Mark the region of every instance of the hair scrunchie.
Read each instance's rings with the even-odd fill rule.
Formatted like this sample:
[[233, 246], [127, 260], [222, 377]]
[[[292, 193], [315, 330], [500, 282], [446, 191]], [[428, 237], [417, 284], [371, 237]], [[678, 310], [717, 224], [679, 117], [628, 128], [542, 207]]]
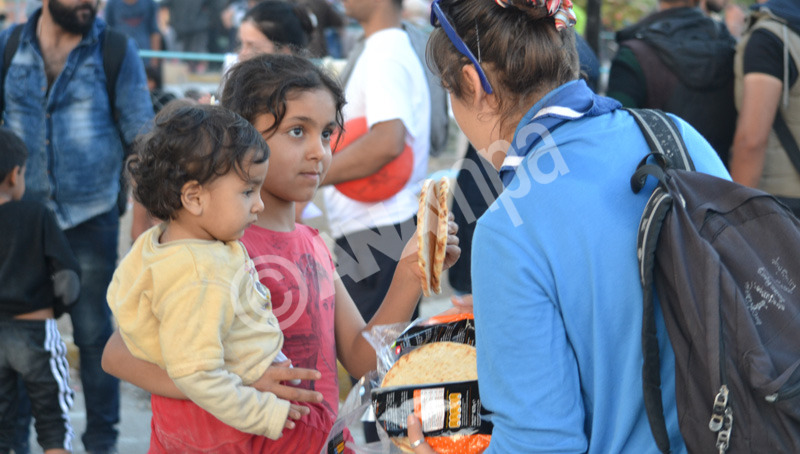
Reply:
[[565, 28], [572, 27], [576, 24], [576, 17], [573, 10], [573, 4], [571, 0], [494, 0], [498, 5], [504, 8], [512, 6], [516, 3], [526, 3], [533, 7], [545, 7], [548, 12], [548, 16], [554, 17], [556, 28], [560, 30]]

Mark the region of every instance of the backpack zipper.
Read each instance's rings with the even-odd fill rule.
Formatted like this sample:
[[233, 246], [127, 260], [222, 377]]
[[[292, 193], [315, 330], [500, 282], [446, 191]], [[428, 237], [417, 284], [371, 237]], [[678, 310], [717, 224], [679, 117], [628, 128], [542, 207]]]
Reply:
[[723, 332], [723, 320], [720, 304], [719, 311], [719, 368], [721, 385], [714, 401], [711, 418], [708, 426], [711, 431], [717, 433], [716, 447], [720, 454], [724, 454], [729, 447], [733, 421], [733, 414], [732, 409], [729, 405], [729, 390], [727, 386], [725, 357], [725, 346]]
[[779, 401], [787, 400], [795, 397], [800, 396], [800, 382], [786, 389], [778, 391], [776, 393], [765, 396], [765, 401], [772, 403]]

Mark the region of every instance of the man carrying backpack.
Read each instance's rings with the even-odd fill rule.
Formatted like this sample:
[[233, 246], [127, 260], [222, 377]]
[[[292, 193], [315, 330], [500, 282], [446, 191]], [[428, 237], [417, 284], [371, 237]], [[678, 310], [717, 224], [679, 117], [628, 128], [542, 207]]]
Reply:
[[800, 151], [797, 144], [800, 137], [800, 86], [797, 82], [800, 59], [800, 2], [789, 0], [772, 0], [762, 5], [751, 14], [748, 29], [737, 47], [736, 62], [736, 100], [740, 115], [732, 151], [730, 170], [733, 180], [747, 186], [756, 187], [779, 197], [796, 215], [800, 215]]
[[724, 24], [708, 17], [698, 8], [699, 0], [660, 0], [658, 12], [627, 28], [619, 31], [616, 38], [621, 48], [612, 61], [609, 80], [608, 95], [620, 101], [624, 107], [655, 108], [677, 115], [697, 129], [709, 142], [726, 165], [736, 123], [736, 112], [733, 100], [733, 64], [735, 41]]
[[[74, 340], [80, 351], [80, 375], [86, 402], [87, 419], [82, 441], [87, 452], [115, 452], [117, 437], [116, 425], [119, 421], [119, 381], [105, 373], [100, 364], [103, 348], [112, 331], [112, 324], [105, 294], [116, 264], [119, 223], [118, 198], [120, 172], [124, 156], [123, 143], [130, 144], [153, 115], [144, 69], [135, 44], [131, 39], [126, 39], [126, 48], [114, 50], [124, 55], [113, 91], [107, 91], [103, 57], [103, 42], [108, 36], [105, 21], [96, 18], [98, 0], [43, 0], [42, 7], [34, 13], [23, 27], [9, 65], [0, 69], [0, 75], [4, 83], [2, 121], [23, 139], [30, 153], [25, 175], [27, 186], [25, 198], [45, 202], [54, 212], [80, 264], [82, 277], [80, 298], [69, 311], [74, 330]], [[5, 50], [15, 27], [0, 33], [0, 49]], [[111, 108], [109, 93], [115, 97]]]

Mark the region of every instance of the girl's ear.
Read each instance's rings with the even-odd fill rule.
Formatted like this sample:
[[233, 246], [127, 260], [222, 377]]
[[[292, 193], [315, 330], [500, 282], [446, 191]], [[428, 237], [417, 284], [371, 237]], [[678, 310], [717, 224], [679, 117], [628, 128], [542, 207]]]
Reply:
[[181, 201], [183, 208], [193, 215], [198, 216], [202, 215], [205, 202], [204, 197], [204, 189], [202, 185], [194, 179], [184, 184], [181, 190]]
[[462, 67], [462, 77], [467, 86], [468, 90], [465, 92], [472, 93], [473, 97], [471, 104], [479, 111], [488, 107], [497, 108], [495, 94], [489, 94], [484, 91], [479, 75], [473, 64], [467, 64]]

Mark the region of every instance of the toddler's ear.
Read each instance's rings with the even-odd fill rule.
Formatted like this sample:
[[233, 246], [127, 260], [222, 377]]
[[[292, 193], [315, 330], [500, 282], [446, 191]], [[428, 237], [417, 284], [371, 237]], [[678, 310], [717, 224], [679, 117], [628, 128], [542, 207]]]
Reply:
[[184, 184], [181, 190], [181, 202], [184, 208], [190, 213], [196, 216], [200, 216], [203, 211], [203, 186], [195, 180], [193, 180]]

